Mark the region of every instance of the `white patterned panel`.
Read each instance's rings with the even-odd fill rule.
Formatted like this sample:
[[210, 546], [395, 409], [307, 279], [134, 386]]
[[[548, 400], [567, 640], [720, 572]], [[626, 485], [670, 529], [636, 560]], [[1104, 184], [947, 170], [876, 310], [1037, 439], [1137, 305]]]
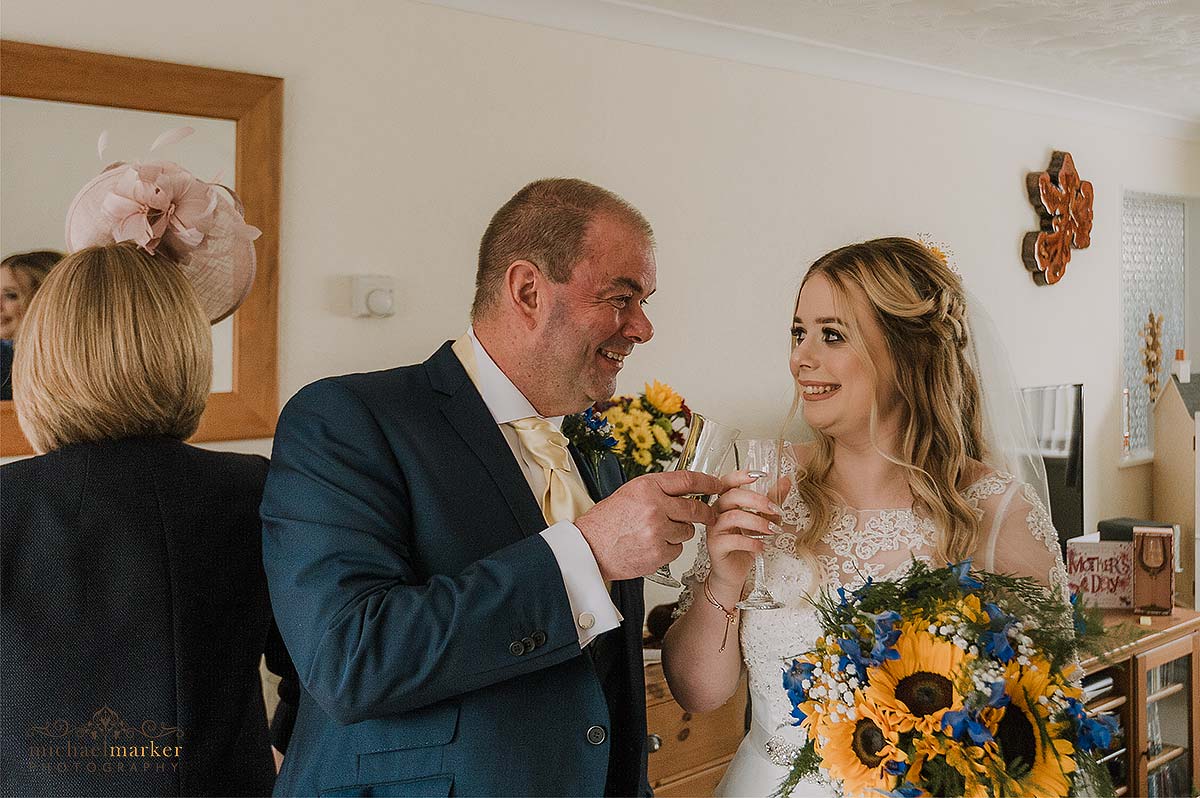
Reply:
[[1164, 318], [1162, 347], [1164, 366], [1160, 372], [1160, 382], [1166, 380], [1175, 349], [1184, 347], [1185, 285], [1184, 237], [1185, 203], [1176, 199], [1126, 191], [1123, 203], [1122, 244], [1122, 291], [1123, 385], [1130, 389], [1130, 444], [1133, 451], [1149, 447], [1149, 389], [1142, 381], [1145, 370], [1140, 350], [1143, 342], [1139, 334], [1151, 311]]

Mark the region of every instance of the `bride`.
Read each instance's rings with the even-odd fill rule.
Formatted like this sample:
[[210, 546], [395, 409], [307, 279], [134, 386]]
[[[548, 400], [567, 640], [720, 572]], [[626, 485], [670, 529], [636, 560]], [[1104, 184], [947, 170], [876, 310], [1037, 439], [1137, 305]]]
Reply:
[[[686, 576], [679, 617], [664, 641], [663, 665], [673, 696], [688, 711], [709, 711], [726, 703], [738, 685], [743, 664], [749, 673], [752, 725], [715, 794], [725, 796], [770, 796], [780, 785], [805, 738], [793, 723], [780, 674], [791, 658], [811, 646], [818, 632], [816, 616], [804, 597], [821, 590], [900, 576], [915, 557], [937, 568], [972, 556], [976, 568], [1033, 577], [1065, 593], [1067, 580], [1056, 534], [1046, 510], [1045, 478], [1031, 441], [1026, 444], [1018, 400], [1002, 351], [988, 352], [982, 322], [969, 316], [961, 279], [933, 251], [907, 238], [885, 238], [842, 247], [818, 258], [804, 277], [794, 313], [790, 366], [797, 392], [788, 423], [800, 405], [816, 440], [793, 448], [780, 469], [791, 486], [779, 506], [744, 487], [754, 480], [744, 470], [725, 477], [730, 489], [718, 500], [719, 519], [700, 539], [696, 564]], [[785, 605], [781, 610], [736, 611], [756, 551], [765, 553], [768, 590]], [[836, 784], [809, 782], [797, 786], [794, 796], [840, 795]], [[745, 536], [742, 531], [767, 534], [765, 542]], [[736, 631], [740, 646], [722, 643]]]

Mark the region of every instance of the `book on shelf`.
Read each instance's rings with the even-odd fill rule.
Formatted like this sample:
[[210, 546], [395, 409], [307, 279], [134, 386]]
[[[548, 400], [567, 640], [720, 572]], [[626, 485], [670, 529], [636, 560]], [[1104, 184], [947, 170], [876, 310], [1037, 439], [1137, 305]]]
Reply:
[[1133, 541], [1133, 533], [1134, 527], [1159, 527], [1169, 529], [1173, 529], [1175, 525], [1168, 522], [1150, 520], [1134, 519], [1127, 516], [1100, 520], [1097, 525], [1100, 541]]

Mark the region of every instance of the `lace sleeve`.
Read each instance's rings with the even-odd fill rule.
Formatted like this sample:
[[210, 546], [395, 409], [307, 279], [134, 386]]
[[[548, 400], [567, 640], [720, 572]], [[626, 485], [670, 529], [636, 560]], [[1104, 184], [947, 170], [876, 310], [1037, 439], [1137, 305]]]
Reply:
[[710, 570], [711, 564], [706, 544], [706, 529], [700, 525], [694, 539], [696, 543], [696, 556], [692, 566], [681, 577], [683, 588], [679, 596], [677, 606], [672, 615], [673, 619], [683, 615], [692, 604], [695, 592], [707, 578]]
[[986, 548], [987, 555], [983, 561], [986, 569], [998, 572], [1031, 577], [1047, 585], [1068, 604], [1070, 595], [1067, 572], [1061, 553], [1059, 539], [1048, 512], [1034, 490], [1028, 485], [1017, 483], [1013, 489], [1013, 495], [1004, 497], [1002, 514], [992, 526]]

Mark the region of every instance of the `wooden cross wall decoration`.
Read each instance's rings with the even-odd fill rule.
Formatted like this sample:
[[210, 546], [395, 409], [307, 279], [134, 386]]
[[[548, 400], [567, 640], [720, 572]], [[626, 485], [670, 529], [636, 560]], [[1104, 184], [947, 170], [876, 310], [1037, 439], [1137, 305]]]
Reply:
[[1022, 249], [1022, 259], [1038, 285], [1056, 284], [1063, 276], [1071, 257], [1071, 248], [1081, 249], [1089, 247], [1093, 216], [1093, 187], [1090, 182], [1081, 180], [1070, 153], [1054, 150], [1048, 169], [1042, 172], [1028, 174], [1026, 180], [1029, 197], [1040, 217], [1039, 231], [1026, 233]]

